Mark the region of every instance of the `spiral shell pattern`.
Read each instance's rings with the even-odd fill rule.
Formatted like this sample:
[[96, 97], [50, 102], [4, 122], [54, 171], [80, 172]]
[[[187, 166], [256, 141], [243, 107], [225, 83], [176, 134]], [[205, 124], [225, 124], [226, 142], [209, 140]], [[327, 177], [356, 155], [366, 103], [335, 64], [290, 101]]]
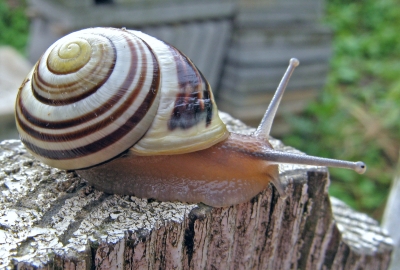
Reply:
[[77, 169], [90, 167], [109, 160], [129, 149], [137, 155], [166, 155], [192, 152], [207, 148], [225, 139], [229, 135], [219, 116], [210, 86], [201, 73], [189, 59], [175, 48], [159, 40], [140, 32], [122, 29], [104, 28], [92, 28], [79, 31], [66, 36], [55, 43], [45, 52], [21, 86], [16, 101], [16, 121], [22, 143], [39, 159], [50, 166], [66, 169]]
[[105, 161], [125, 151], [144, 135], [150, 126], [158, 108], [160, 81], [160, 68], [156, 57], [148, 45], [130, 32], [121, 29], [101, 28], [94, 28], [75, 32], [59, 40], [46, 51], [21, 86], [16, 102], [16, 122], [22, 141], [32, 153], [45, 163], [57, 168], [70, 169], [85, 168]]

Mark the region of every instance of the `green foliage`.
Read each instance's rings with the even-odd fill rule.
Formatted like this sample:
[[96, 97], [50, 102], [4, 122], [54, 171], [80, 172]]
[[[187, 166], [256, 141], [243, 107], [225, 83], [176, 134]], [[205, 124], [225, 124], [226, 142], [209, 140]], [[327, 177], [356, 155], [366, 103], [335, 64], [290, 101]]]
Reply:
[[4, 0], [0, 0], [0, 45], [9, 45], [14, 47], [22, 53], [24, 53], [27, 42], [28, 35], [29, 29], [29, 22], [27, 17], [25, 13], [26, 5], [24, 1], [13, 1], [15, 6], [11, 7], [9, 3]]
[[356, 209], [370, 213], [380, 219], [396, 164], [399, 157], [400, 141], [400, 39], [399, 31], [400, 19], [400, 0], [367, 0], [359, 1], [337, 0], [328, 0], [326, 21], [334, 31], [333, 54], [331, 61], [331, 69], [326, 86], [318, 100], [310, 104], [304, 116], [290, 118], [296, 132], [284, 138], [284, 142], [313, 155], [350, 160], [361, 160], [367, 163], [368, 169], [366, 175], [359, 175], [350, 171], [338, 169], [330, 169], [332, 182], [329, 190], [330, 194], [341, 199]]

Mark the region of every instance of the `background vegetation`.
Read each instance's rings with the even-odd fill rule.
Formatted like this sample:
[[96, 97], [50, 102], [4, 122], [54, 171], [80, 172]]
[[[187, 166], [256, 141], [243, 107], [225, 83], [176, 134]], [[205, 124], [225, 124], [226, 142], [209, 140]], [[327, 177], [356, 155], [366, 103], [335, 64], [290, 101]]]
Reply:
[[[289, 118], [296, 132], [284, 138], [284, 142], [313, 155], [352, 160], [362, 160], [368, 164], [369, 168], [366, 174], [361, 176], [346, 170], [331, 170], [332, 182], [329, 192], [357, 209], [372, 214], [377, 218], [381, 216], [399, 153], [400, 131], [400, 31], [400, 0], [362, 0], [358, 1], [342, 0], [327, 0], [326, 21], [334, 31], [333, 50], [330, 75], [326, 86], [319, 99], [311, 104], [302, 116]], [[26, 4], [24, 0], [0, 0], [0, 44], [12, 45], [24, 54], [28, 35], [29, 23], [25, 14]]]
[[23, 0], [0, 0], [0, 45], [9, 45], [14, 47], [21, 52], [25, 54], [25, 50], [27, 42], [29, 29], [29, 22], [25, 12], [26, 8], [26, 2]]
[[329, 191], [332, 195], [341, 199], [355, 208], [371, 214], [376, 218], [381, 218], [399, 154], [400, 130], [400, 34], [400, 0], [364, 0], [360, 1], [338, 0], [327, 0], [326, 21], [334, 32], [333, 49], [333, 56], [331, 60], [331, 69], [326, 87], [317, 101], [313, 102], [302, 116], [289, 118], [296, 131], [283, 139], [285, 143], [314, 155], [350, 160], [361, 160], [367, 163], [369, 169], [365, 175], [358, 175], [350, 171], [337, 169], [330, 169], [332, 182]]

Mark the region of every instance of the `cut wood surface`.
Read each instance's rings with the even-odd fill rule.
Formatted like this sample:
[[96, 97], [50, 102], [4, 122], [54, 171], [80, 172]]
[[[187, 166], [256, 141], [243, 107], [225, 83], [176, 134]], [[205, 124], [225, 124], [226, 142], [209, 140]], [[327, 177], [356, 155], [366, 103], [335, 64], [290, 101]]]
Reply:
[[[386, 269], [389, 264], [393, 242], [380, 227], [378, 223], [365, 215], [354, 211], [338, 200], [328, 196], [327, 191], [329, 185], [328, 170], [323, 167], [280, 165], [280, 178], [287, 183], [288, 198], [282, 199], [272, 185], [248, 202], [224, 208], [214, 208], [201, 204], [188, 204], [176, 202], [161, 202], [133, 197], [107, 194], [93, 189], [74, 173], [51, 168], [35, 160], [18, 140], [0, 142], [0, 178], [1, 184], [0, 207], [0, 267], [12, 269], [216, 269]], [[230, 130], [245, 133], [254, 131], [228, 115], [221, 115]], [[277, 140], [271, 140], [276, 149], [287, 151], [297, 151], [292, 148], [286, 147]]]

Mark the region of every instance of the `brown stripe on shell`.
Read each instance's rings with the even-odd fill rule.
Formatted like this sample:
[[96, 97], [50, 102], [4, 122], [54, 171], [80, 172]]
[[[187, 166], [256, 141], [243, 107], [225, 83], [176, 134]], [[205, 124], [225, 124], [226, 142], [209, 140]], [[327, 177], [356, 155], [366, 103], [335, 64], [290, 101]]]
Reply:
[[210, 104], [204, 105], [203, 110], [206, 110], [206, 126], [208, 126], [211, 124], [212, 118], [213, 109], [211, 88], [208, 82], [205, 78], [201, 71], [197, 69], [203, 81], [207, 83], [205, 83], [205, 88], [203, 91], [203, 100], [208, 102], [208, 100]]
[[[152, 52], [153, 68], [153, 75], [152, 84], [144, 100], [136, 112], [124, 123], [123, 128], [120, 128], [104, 137], [87, 145], [84, 146], [66, 150], [48, 150], [37, 146], [22, 138], [21, 139], [25, 146], [35, 153], [46, 158], [56, 160], [62, 160], [83, 157], [97, 152], [113, 144], [118, 141], [131, 131], [141, 121], [148, 110], [152, 105], [156, 98], [160, 83], [160, 71], [157, 64], [157, 60]], [[133, 145], [136, 142], [132, 142]]]
[[176, 97], [174, 108], [172, 112], [171, 117], [168, 123], [168, 127], [171, 131], [177, 128], [188, 129], [196, 125], [205, 119], [205, 125], [209, 126], [212, 120], [213, 103], [210, 86], [202, 74], [192, 62], [182, 53], [177, 49], [167, 44], [169, 47], [175, 59], [180, 90], [179, 94]]
[[[43, 79], [39, 72], [39, 67], [42, 57], [38, 62], [34, 70], [33, 77], [31, 84], [32, 92], [36, 99], [45, 104], [55, 106], [59, 106], [71, 104], [78, 101], [83, 99], [91, 95], [97, 91], [108, 79], [111, 75], [115, 66], [116, 60], [116, 50], [115, 46], [111, 40], [107, 37], [100, 35], [108, 39], [110, 43], [113, 50], [113, 58], [110, 62], [111, 64], [108, 68], [107, 75], [91, 87], [87, 89], [83, 92], [75, 96], [69, 98], [57, 99], [51, 99], [41, 95], [36, 89], [40, 88], [40, 84], [50, 88], [54, 88], [57, 90], [46, 90], [46, 92], [52, 95], [62, 95], [62, 93], [72, 93], [81, 90], [81, 86], [79, 81], [74, 81], [68, 84], [56, 85], [50, 83], [44, 80]], [[103, 60], [104, 56], [102, 53], [99, 61], [102, 65], [95, 65], [93, 69], [87, 72], [90, 74], [89, 79], [99, 77], [98, 74], [100, 74], [103, 67], [101, 66], [106, 62]], [[60, 86], [64, 91], [59, 91]]]
[[[128, 86], [132, 83], [135, 78], [133, 75], [136, 73], [133, 71], [137, 69], [138, 58], [136, 50], [135, 44], [128, 39], [127, 40], [129, 46], [133, 52], [131, 59], [132, 65], [124, 82], [116, 94], [111, 97], [95, 110], [87, 113], [83, 115], [78, 118], [70, 119], [62, 121], [49, 121], [38, 118], [30, 114], [23, 104], [21, 99], [17, 100], [22, 114], [29, 123], [33, 125], [41, 128], [54, 129], [63, 129], [72, 127], [87, 122], [104, 114], [118, 102], [126, 93], [129, 89]], [[139, 43], [139, 49], [143, 54], [143, 49]]]
[[[142, 46], [139, 42], [139, 49], [142, 53], [142, 60], [143, 64], [140, 72], [141, 76], [135, 88], [127, 98], [123, 105], [116, 110], [113, 114], [103, 120], [86, 127], [77, 131], [68, 133], [58, 134], [53, 134], [41, 132], [33, 129], [17, 118], [18, 123], [23, 130], [31, 136], [39, 140], [51, 142], [64, 141], [69, 141], [78, 139], [91, 134], [108, 126], [121, 116], [125, 112], [126, 112], [135, 101], [143, 86], [147, 73], [147, 68], [146, 64], [147, 58]], [[117, 101], [125, 95], [133, 81], [135, 72], [134, 71], [137, 67], [137, 56], [132, 56], [131, 63], [133, 63], [124, 82], [121, 86], [117, 94], [116, 94], [108, 101]], [[110, 102], [105, 105], [101, 106], [102, 111], [98, 112], [99, 109], [89, 114], [92, 116], [97, 117], [104, 113], [108, 109], [115, 105]], [[130, 40], [128, 42], [132, 50], [135, 50], [133, 42], [132, 44]], [[56, 129], [53, 125], [49, 124], [46, 128], [51, 129]], [[19, 101], [21, 110], [26, 110], [21, 102]], [[74, 120], [77, 124], [80, 118]]]

